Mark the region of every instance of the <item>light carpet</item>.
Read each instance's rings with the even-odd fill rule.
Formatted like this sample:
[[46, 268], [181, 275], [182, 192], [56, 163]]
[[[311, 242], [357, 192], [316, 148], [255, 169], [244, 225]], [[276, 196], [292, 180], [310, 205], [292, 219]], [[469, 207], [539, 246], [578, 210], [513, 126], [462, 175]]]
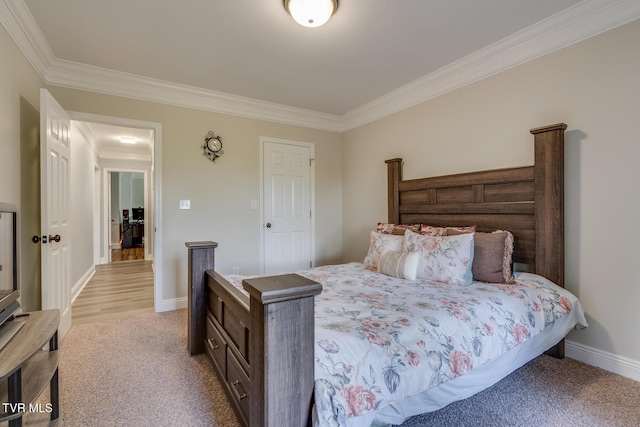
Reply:
[[[187, 326], [186, 309], [158, 314], [143, 314], [130, 318], [75, 325], [61, 343], [60, 378], [63, 427], [131, 426], [240, 426], [210, 362], [204, 355], [189, 357], [187, 350]], [[488, 389], [464, 401], [456, 402], [437, 412], [414, 417], [403, 423], [402, 427], [436, 426], [640, 426], [640, 383], [567, 358], [561, 360], [541, 356]]]
[[74, 326], [60, 344], [60, 393], [63, 427], [161, 426], [240, 426], [208, 359], [203, 355], [190, 357], [187, 350], [187, 322], [186, 309], [159, 314], [151, 313], [123, 319], [102, 321]]

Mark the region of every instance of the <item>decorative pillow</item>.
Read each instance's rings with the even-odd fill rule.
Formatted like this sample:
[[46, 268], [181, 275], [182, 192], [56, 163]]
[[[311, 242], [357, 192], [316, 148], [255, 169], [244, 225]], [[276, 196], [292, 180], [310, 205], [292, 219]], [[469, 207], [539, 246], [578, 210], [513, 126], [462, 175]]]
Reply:
[[416, 280], [419, 257], [417, 252], [395, 251], [390, 251], [390, 250], [382, 253], [379, 259], [378, 268], [378, 272], [389, 276], [411, 280]]
[[378, 262], [381, 254], [386, 250], [399, 251], [404, 249], [404, 237], [390, 234], [383, 234], [372, 231], [370, 235], [370, 244], [368, 253], [364, 260], [365, 267], [375, 270], [378, 268]]
[[415, 232], [419, 232], [420, 230], [421, 224], [411, 224], [407, 225], [403, 224], [394, 224], [388, 223], [378, 222], [376, 232], [384, 234], [392, 234], [404, 236], [404, 232], [408, 229]]
[[511, 232], [499, 230], [491, 233], [475, 233], [474, 238], [474, 256], [472, 265], [473, 279], [479, 281], [493, 283], [504, 283], [509, 284], [514, 283], [512, 272], [512, 263], [513, 245], [514, 239]]
[[422, 224], [420, 230], [420, 234], [434, 236], [439, 236], [454, 235], [466, 233], [471, 233], [475, 232], [476, 226], [456, 227], [438, 227]]
[[407, 231], [405, 235], [405, 242], [406, 250], [418, 252], [419, 258], [417, 277], [428, 280], [453, 284], [467, 285], [473, 281], [471, 268], [474, 254], [474, 233], [469, 233], [452, 236], [430, 236]]

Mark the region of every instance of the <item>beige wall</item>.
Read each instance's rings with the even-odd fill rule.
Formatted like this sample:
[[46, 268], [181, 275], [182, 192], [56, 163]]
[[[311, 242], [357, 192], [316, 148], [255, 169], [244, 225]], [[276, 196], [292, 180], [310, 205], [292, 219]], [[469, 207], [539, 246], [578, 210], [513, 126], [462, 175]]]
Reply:
[[[566, 136], [566, 284], [582, 300], [591, 327], [570, 334], [571, 341], [640, 362], [640, 342], [635, 338], [640, 327], [640, 285], [635, 268], [640, 231], [636, 225], [640, 202], [636, 186], [640, 181], [638, 127], [640, 104], [640, 20], [550, 55], [349, 132], [339, 134], [61, 88], [48, 88], [61, 104], [69, 110], [162, 123], [162, 164], [163, 256], [155, 261], [164, 267], [163, 299], [186, 296], [186, 240], [218, 240], [217, 262], [224, 273], [237, 265], [244, 274], [258, 271], [259, 212], [249, 209], [250, 201], [259, 199], [258, 138], [263, 136], [311, 142], [316, 146], [316, 261], [320, 264], [363, 259], [369, 232], [375, 222], [386, 218], [386, 158], [405, 158], [405, 178], [531, 164], [534, 156], [529, 128], [565, 121], [569, 126]], [[27, 201], [29, 189], [37, 188], [28, 171], [37, 168], [32, 158], [19, 154], [33, 151], [41, 81], [4, 30], [0, 31], [0, 200], [19, 204], [34, 217], [36, 200]], [[210, 129], [223, 136], [226, 154], [215, 165], [202, 158], [200, 147], [204, 136]], [[23, 303], [34, 309], [39, 303], [39, 285], [33, 280], [23, 280]], [[25, 264], [35, 263], [36, 255], [23, 256], [21, 272], [25, 278]], [[179, 211], [178, 200], [191, 199], [191, 211]]]
[[[156, 259], [155, 263], [162, 263], [163, 285], [163, 301], [187, 296], [187, 253], [184, 243], [188, 241], [214, 240], [220, 244], [215, 259], [220, 272], [230, 273], [233, 267], [239, 267], [241, 273], [259, 273], [259, 241], [260, 235], [259, 210], [251, 210], [251, 200], [260, 200], [259, 137], [263, 136], [315, 143], [316, 263], [323, 264], [341, 261], [341, 220], [342, 210], [341, 169], [341, 134], [333, 133], [166, 105], [55, 87], [49, 87], [50, 92], [66, 110], [160, 123], [162, 127], [162, 224], [158, 226], [162, 237], [162, 259]], [[201, 146], [209, 129], [222, 136], [224, 145], [224, 155], [213, 164], [203, 156]], [[191, 210], [179, 210], [180, 199], [191, 200]]]
[[640, 230], [637, 226], [640, 201], [638, 186], [640, 182], [640, 145], [638, 125], [640, 118], [640, 20], [625, 26], [349, 132], [343, 134], [343, 223], [344, 261], [361, 260], [365, 256], [369, 231], [377, 221], [386, 219], [386, 158], [404, 157], [404, 177], [408, 178], [533, 164], [533, 138], [528, 132], [530, 128], [561, 122], [568, 123], [565, 148], [566, 186], [566, 287], [579, 296], [585, 308], [590, 328], [570, 334], [569, 340], [640, 362], [640, 342], [637, 338], [640, 327], [640, 282], [636, 264], [639, 253]]
[[20, 249], [21, 302], [23, 307], [28, 310], [38, 309], [40, 305], [40, 259], [39, 246], [31, 243], [28, 239], [39, 230], [39, 138], [39, 89], [43, 83], [34, 70], [2, 27], [0, 27], [0, 201], [16, 204], [20, 210], [20, 235], [22, 243]]

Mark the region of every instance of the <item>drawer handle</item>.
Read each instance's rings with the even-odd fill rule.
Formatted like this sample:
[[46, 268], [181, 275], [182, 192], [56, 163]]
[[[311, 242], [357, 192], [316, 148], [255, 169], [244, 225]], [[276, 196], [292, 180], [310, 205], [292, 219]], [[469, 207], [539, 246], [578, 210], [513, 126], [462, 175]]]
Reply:
[[[248, 395], [245, 391], [242, 395], [238, 394], [239, 399], [241, 400], [249, 396]], [[236, 386], [240, 384], [240, 381], [238, 380], [236, 380], [232, 382], [232, 385]]]
[[214, 339], [211, 338], [207, 340], [209, 341], [209, 342], [212, 347], [212, 349], [216, 350], [217, 349], [219, 348], [219, 344], [218, 346]]

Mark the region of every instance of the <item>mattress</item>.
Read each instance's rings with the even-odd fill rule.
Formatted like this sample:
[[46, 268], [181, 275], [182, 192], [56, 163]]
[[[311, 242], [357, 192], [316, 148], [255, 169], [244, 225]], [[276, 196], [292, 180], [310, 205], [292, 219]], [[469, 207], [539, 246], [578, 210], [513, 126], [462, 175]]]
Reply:
[[[390, 277], [368, 270], [360, 262], [320, 267], [295, 273], [323, 284], [323, 291], [315, 300], [315, 425], [357, 427], [378, 424], [400, 424], [410, 416], [439, 409], [454, 401], [466, 398], [488, 387], [557, 343], [571, 328], [587, 326], [579, 300], [568, 291], [535, 274], [527, 273], [516, 274], [516, 284], [507, 285], [473, 282], [470, 286], [450, 285], [422, 280], [412, 281]], [[241, 288], [241, 276], [227, 276], [228, 281]]]

